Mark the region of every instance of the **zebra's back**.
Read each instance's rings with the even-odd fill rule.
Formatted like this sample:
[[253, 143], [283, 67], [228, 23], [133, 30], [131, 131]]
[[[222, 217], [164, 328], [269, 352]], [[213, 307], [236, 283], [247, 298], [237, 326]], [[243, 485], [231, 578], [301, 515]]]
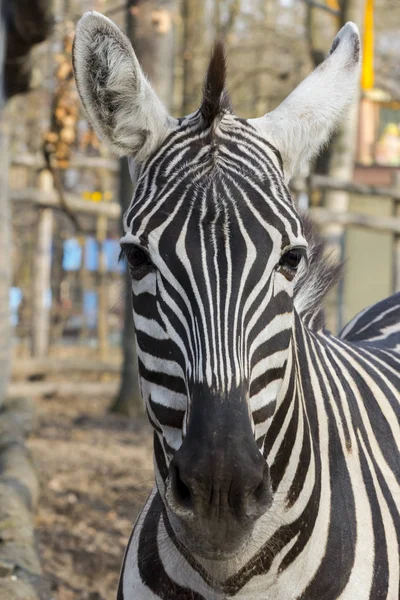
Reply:
[[384, 350], [393, 350], [400, 354], [400, 292], [399, 292], [365, 309], [355, 317], [344, 327], [339, 336], [342, 339], [359, 344], [367, 344]]

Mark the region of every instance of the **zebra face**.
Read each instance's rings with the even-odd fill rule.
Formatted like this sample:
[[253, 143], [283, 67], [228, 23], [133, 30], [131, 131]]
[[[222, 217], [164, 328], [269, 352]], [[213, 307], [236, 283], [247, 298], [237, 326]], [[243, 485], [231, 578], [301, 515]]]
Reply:
[[288, 356], [293, 318], [293, 299], [295, 282], [307, 269], [307, 242], [287, 188], [278, 152], [260, 136], [252, 125], [227, 112], [205, 130], [196, 131], [196, 115], [184, 121], [179, 131], [172, 133], [156, 154], [137, 169], [134, 198], [124, 220], [125, 234], [121, 242], [132, 276], [133, 304], [142, 392], [148, 415], [157, 435], [156, 463], [159, 487], [171, 514], [171, 522], [182, 540], [199, 539], [199, 531], [209, 530], [203, 541], [203, 551], [212, 554], [214, 548], [226, 552], [236, 550], [248, 534], [255, 519], [266, 511], [271, 500], [268, 467], [261, 453], [265, 433], [273, 415]]
[[124, 220], [125, 234], [121, 242], [132, 276], [133, 304], [142, 392], [150, 421], [154, 428], [156, 482], [167, 511], [168, 521], [181, 542], [203, 557], [222, 558], [237, 553], [251, 536], [253, 525], [261, 515], [267, 515], [272, 498], [268, 463], [262, 455], [264, 437], [274, 417], [290, 354], [291, 332], [296, 310], [306, 316], [325, 281], [323, 272], [307, 276], [307, 264], [313, 263], [302, 225], [285, 184], [299, 165], [310, 158], [325, 141], [355, 92], [359, 59], [359, 39], [356, 27], [349, 23], [340, 31], [325, 62], [274, 111], [260, 119], [247, 121], [234, 117], [225, 88], [225, 65], [222, 47], [217, 44], [207, 73], [201, 109], [180, 121], [169, 116], [146, 80], [130, 44], [114, 24], [97, 13], [89, 13], [79, 21], [74, 44], [74, 67], [79, 92], [95, 131], [107, 139], [119, 155], [130, 156], [135, 193]]

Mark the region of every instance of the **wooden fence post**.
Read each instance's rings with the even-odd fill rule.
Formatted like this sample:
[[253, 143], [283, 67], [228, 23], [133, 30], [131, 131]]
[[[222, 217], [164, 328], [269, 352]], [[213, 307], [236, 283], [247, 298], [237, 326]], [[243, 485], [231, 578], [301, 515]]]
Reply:
[[[44, 356], [48, 354], [49, 345], [50, 323], [50, 308], [48, 295], [51, 288], [51, 256], [53, 232], [53, 212], [51, 208], [46, 208], [41, 211], [39, 215], [37, 233], [37, 242], [36, 251], [34, 259], [32, 315], [32, 352], [33, 356], [38, 357]], [[39, 181], [39, 189], [45, 192], [53, 188], [53, 180], [49, 170], [44, 170], [40, 172]]]
[[[6, 117], [4, 113], [1, 109], [1, 97], [0, 100], [0, 254], [1, 258], [0, 275], [0, 406], [2, 404], [8, 384], [11, 346], [10, 335], [9, 290], [11, 279], [11, 220], [8, 185], [8, 162], [9, 158], [8, 147], [8, 134]], [[0, 39], [0, 49], [2, 42]]]
[[102, 360], [106, 359], [108, 346], [108, 298], [106, 260], [103, 241], [106, 239], [108, 219], [102, 215], [97, 218], [97, 227], [96, 236], [98, 247], [98, 304], [97, 325], [98, 341], [99, 355]]
[[81, 264], [79, 270], [79, 284], [81, 288], [82, 308], [82, 325], [80, 333], [80, 337], [82, 341], [88, 339], [89, 329], [87, 319], [84, 308], [85, 297], [87, 293], [91, 289], [90, 282], [90, 278], [86, 264], [86, 239], [82, 235], [79, 241], [81, 250]]

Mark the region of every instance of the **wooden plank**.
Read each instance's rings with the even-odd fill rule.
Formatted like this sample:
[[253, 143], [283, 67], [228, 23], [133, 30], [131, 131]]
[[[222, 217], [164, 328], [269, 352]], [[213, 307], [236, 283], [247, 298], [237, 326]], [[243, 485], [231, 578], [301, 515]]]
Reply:
[[322, 207], [315, 207], [309, 210], [313, 221], [321, 225], [328, 223], [339, 223], [346, 226], [357, 226], [372, 230], [395, 234], [400, 234], [400, 217], [380, 217], [357, 213], [337, 213]]
[[[96, 203], [83, 200], [77, 195], [69, 193], [65, 193], [64, 195], [67, 206], [71, 212], [85, 214], [91, 216], [97, 216], [102, 215], [115, 221], [121, 217], [121, 210], [118, 202], [102, 202]], [[33, 188], [27, 188], [22, 190], [10, 190], [10, 194], [12, 202], [31, 202], [39, 206], [48, 207], [61, 208], [59, 196], [54, 190], [43, 193], [39, 189]]]
[[26, 395], [31, 397], [44, 396], [84, 396], [88, 397], [109, 396], [113, 396], [117, 392], [119, 385], [119, 381], [109, 382], [72, 382], [59, 381], [55, 382], [15, 382], [10, 384], [6, 395], [10, 398], [14, 398]]
[[[53, 210], [47, 208], [40, 211], [38, 217], [36, 244], [34, 256], [34, 268], [32, 282], [32, 298], [33, 302], [32, 319], [32, 354], [37, 357], [46, 355], [48, 351], [50, 335], [50, 307], [48, 301], [47, 294], [51, 287], [52, 240], [53, 238]], [[53, 180], [49, 171], [45, 170], [40, 172], [39, 181], [39, 190], [45, 194], [47, 190], [52, 190]]]
[[51, 285], [51, 271], [53, 227], [53, 211], [47, 208], [40, 211], [37, 232], [37, 243], [34, 258], [34, 269], [32, 283], [33, 306], [32, 315], [32, 352], [33, 356], [45, 356], [48, 351], [50, 335], [50, 307], [47, 295]]
[[[69, 168], [76, 169], [96, 169], [98, 168], [108, 170], [117, 173], [119, 169], [119, 164], [118, 160], [111, 158], [86, 156], [84, 155], [75, 154], [71, 159], [69, 164]], [[11, 166], [22, 166], [39, 170], [45, 168], [46, 165], [41, 154], [23, 154], [14, 157], [12, 160]]]
[[121, 370], [121, 361], [115, 361], [115, 362], [84, 359], [37, 358], [13, 359], [11, 369], [12, 377], [28, 377], [34, 375], [45, 376], [59, 373], [63, 374], [72, 373], [101, 373], [118, 374]]
[[340, 190], [355, 194], [379, 196], [390, 197], [396, 200], [400, 201], [400, 188], [392, 188], [375, 186], [352, 182], [348, 182], [322, 175], [313, 175], [310, 179], [310, 185], [312, 189], [335, 190]]

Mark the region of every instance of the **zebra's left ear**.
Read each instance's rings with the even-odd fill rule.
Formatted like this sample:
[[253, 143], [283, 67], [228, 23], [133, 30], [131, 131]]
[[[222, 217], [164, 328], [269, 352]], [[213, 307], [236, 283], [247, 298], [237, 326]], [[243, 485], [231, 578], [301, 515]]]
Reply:
[[139, 161], [147, 158], [160, 146], [168, 134], [176, 127], [177, 121], [170, 117], [143, 73], [130, 42], [114, 23], [104, 16], [95, 12], [89, 12], [84, 15], [77, 24], [73, 50], [73, 65], [78, 90], [89, 120], [100, 137], [108, 142], [115, 153], [121, 156], [135, 157]]
[[355, 98], [359, 79], [360, 51], [360, 39], [358, 29], [354, 23], [348, 22], [338, 33], [333, 43], [329, 54], [325, 61], [292, 92], [275, 110], [258, 119], [251, 119], [248, 121], [264, 135], [281, 153], [286, 180], [289, 180], [302, 164], [309, 161], [326, 142], [342, 116], [344, 111]]

